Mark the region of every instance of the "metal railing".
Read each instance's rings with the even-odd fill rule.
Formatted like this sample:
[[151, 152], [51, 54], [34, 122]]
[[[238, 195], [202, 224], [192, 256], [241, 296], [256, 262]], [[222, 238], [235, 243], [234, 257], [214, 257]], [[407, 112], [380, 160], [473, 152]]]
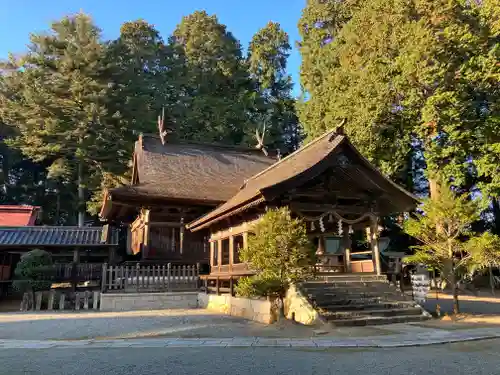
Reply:
[[169, 264], [165, 265], [150, 265], [146, 266], [138, 264], [134, 266], [125, 265], [115, 266], [110, 266], [105, 263], [102, 267], [102, 277], [101, 288], [102, 292], [108, 292], [112, 293], [121, 292], [129, 293], [175, 291], [190, 291], [199, 289], [199, 265], [188, 265], [178, 266]]

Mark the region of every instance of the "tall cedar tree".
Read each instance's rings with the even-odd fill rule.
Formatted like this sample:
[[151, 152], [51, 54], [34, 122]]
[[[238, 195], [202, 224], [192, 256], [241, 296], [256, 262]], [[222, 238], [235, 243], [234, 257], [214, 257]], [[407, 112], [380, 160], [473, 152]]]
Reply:
[[252, 122], [248, 112], [254, 107], [255, 95], [252, 90], [250, 77], [246, 68], [239, 41], [227, 30], [225, 25], [219, 23], [217, 17], [208, 15], [205, 11], [198, 11], [184, 17], [175, 30], [170, 40], [173, 47], [182, 51], [187, 63], [187, 73], [184, 96], [182, 102], [186, 109], [183, 117], [176, 120], [175, 128], [179, 129], [178, 133], [182, 138], [233, 144], [238, 144], [242, 142], [246, 130]]
[[124, 135], [128, 130], [122, 127], [119, 113], [108, 112], [111, 86], [109, 82], [110, 67], [104, 65], [106, 50], [100, 39], [100, 31], [84, 13], [52, 23], [51, 33], [31, 34], [28, 52], [19, 58], [11, 58], [5, 66], [7, 71], [0, 95], [1, 115], [4, 121], [17, 127], [19, 135], [13, 143], [28, 157], [36, 162], [44, 161], [50, 163], [49, 172], [53, 178], [63, 178], [68, 181], [78, 181], [78, 223], [83, 226], [87, 189], [98, 189], [102, 179], [121, 174], [129, 156]]
[[248, 68], [252, 78], [256, 83], [258, 92], [261, 99], [256, 108], [255, 126], [262, 127], [264, 121], [266, 126], [265, 143], [266, 147], [273, 149], [281, 149], [287, 151], [293, 151], [298, 147], [301, 140], [301, 131], [295, 111], [295, 100], [292, 95], [293, 84], [290, 76], [287, 72], [287, 60], [290, 54], [291, 48], [288, 35], [281, 27], [279, 23], [269, 22], [265, 27], [261, 29], [253, 36], [248, 49]]
[[[308, 0], [299, 24], [301, 36], [300, 49], [302, 56], [301, 81], [305, 96], [298, 114], [309, 136], [314, 137], [346, 118], [346, 131], [366, 156], [393, 177], [398, 177], [412, 167], [412, 155], [418, 155], [415, 145], [423, 148], [427, 167], [430, 177], [440, 170], [458, 186], [463, 186], [472, 173], [480, 177], [480, 186], [485, 198], [494, 197], [500, 193], [498, 176], [500, 93], [497, 86], [500, 79], [500, 53], [499, 40], [500, 6], [496, 0], [473, 1], [451, 0], [384, 0], [362, 1]], [[431, 183], [431, 189], [437, 194], [437, 186]]]

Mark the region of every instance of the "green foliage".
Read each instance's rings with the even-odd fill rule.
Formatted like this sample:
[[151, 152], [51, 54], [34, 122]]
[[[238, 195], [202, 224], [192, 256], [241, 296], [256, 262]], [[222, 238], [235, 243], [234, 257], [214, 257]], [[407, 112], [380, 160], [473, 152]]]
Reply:
[[[446, 184], [438, 199], [425, 199], [421, 208], [422, 212], [417, 212], [414, 217], [409, 218], [405, 223], [405, 232], [419, 240], [421, 244], [413, 247], [416, 251], [414, 255], [406, 259], [411, 263], [424, 263], [434, 267], [445, 273], [457, 270], [465, 264], [465, 258], [461, 256], [466, 249], [466, 242], [464, 238], [473, 235], [470, 231], [471, 224], [479, 218], [479, 207], [477, 201], [472, 201], [467, 194], [456, 196]], [[448, 270], [451, 261], [454, 268]], [[450, 277], [449, 273], [446, 277]]]
[[82, 180], [83, 188], [98, 189], [103, 172], [108, 171], [123, 173], [131, 154], [126, 142], [127, 129], [123, 128], [119, 113], [110, 112], [110, 79], [111, 67], [105, 64], [106, 49], [100, 38], [100, 31], [85, 14], [79, 14], [73, 17], [66, 17], [52, 24], [51, 33], [32, 34], [28, 52], [18, 58], [11, 58], [4, 66], [9, 70], [0, 88], [0, 115], [4, 121], [18, 129], [19, 135], [10, 143], [22, 150], [24, 155], [36, 162], [46, 161], [53, 165], [49, 166], [50, 176], [62, 182], [72, 182], [76, 180], [77, 165], [84, 165]]
[[484, 232], [479, 236], [473, 237], [467, 242], [466, 251], [470, 256], [471, 260], [469, 264], [469, 271], [472, 275], [475, 271], [480, 272], [491, 267], [500, 267], [500, 236], [488, 232]]
[[272, 295], [283, 298], [290, 284], [305, 280], [311, 276], [314, 252], [307, 236], [305, 224], [298, 219], [292, 219], [290, 210], [287, 208], [269, 209], [259, 222], [253, 228], [253, 235], [249, 237], [248, 246], [240, 251], [240, 259], [248, 263], [256, 275], [244, 280], [241, 286], [237, 286], [237, 294], [242, 295]]
[[423, 148], [428, 173], [440, 171], [457, 186], [465, 186], [470, 176], [479, 178], [479, 185], [485, 199], [498, 195], [498, 138], [500, 111], [500, 93], [498, 83], [500, 79], [499, 9], [497, 0], [472, 1], [452, 0], [382, 0], [364, 1], [308, 0], [299, 24], [302, 39], [300, 45], [302, 57], [301, 81], [305, 97], [299, 107], [299, 116], [309, 137], [314, 137], [339, 123], [341, 119], [346, 118], [346, 131], [356, 145], [369, 159], [379, 165], [386, 174], [397, 178], [413, 167], [411, 161]]
[[15, 279], [13, 283], [14, 288], [20, 292], [33, 291], [41, 291], [50, 289], [52, 282], [47, 280], [47, 271], [46, 273], [47, 266], [52, 266], [52, 257], [50, 253], [36, 249], [22, 255], [20, 260], [14, 272]]
[[290, 47], [287, 35], [278, 24], [270, 23], [256, 34], [247, 56], [243, 56], [240, 43], [214, 15], [199, 10], [183, 18], [172, 34], [164, 40], [158, 31], [143, 19], [122, 24], [119, 37], [114, 40], [104, 41], [98, 28], [87, 15], [81, 13], [55, 21], [47, 32], [32, 34], [27, 52], [17, 57], [12, 56], [1, 65], [0, 86], [0, 202], [37, 204], [44, 207], [44, 223], [74, 223], [75, 219], [70, 213], [83, 208], [77, 194], [78, 166], [83, 165], [82, 184], [89, 213], [95, 214], [99, 211], [103, 189], [127, 183], [130, 157], [139, 132], [157, 133], [157, 117], [163, 109], [169, 138], [255, 146], [255, 128], [261, 129], [264, 121], [267, 126], [264, 142], [268, 149], [294, 150], [300, 141], [300, 127], [295, 113], [290, 78], [285, 69]]
[[457, 282], [462, 276], [473, 273], [475, 271], [500, 264], [500, 237], [487, 232], [480, 235], [477, 235], [471, 231], [471, 224], [479, 219], [480, 206], [478, 202], [470, 199], [469, 194], [456, 195], [447, 184], [443, 183], [443, 187], [438, 198], [424, 200], [421, 211], [405, 222], [405, 232], [419, 240], [420, 244], [414, 247], [415, 254], [405, 259], [409, 262], [417, 264], [421, 263], [440, 271], [441, 275], [448, 281], [452, 288], [455, 300], [455, 312], [458, 312], [458, 293], [456, 287]]
[[248, 49], [248, 68], [252, 78], [255, 82], [260, 96], [260, 101], [256, 102], [256, 108], [255, 126], [261, 126], [264, 121], [266, 126], [265, 144], [267, 148], [293, 151], [298, 147], [301, 140], [301, 131], [295, 111], [295, 100], [292, 96], [291, 91], [293, 86], [290, 76], [287, 72], [287, 62], [291, 49], [288, 35], [278, 23], [270, 22], [253, 36]]
[[273, 297], [279, 296], [283, 294], [283, 287], [282, 283], [280, 279], [274, 276], [260, 274], [262, 275], [256, 275], [256, 276], [240, 278], [236, 287], [237, 295], [248, 297]]
[[253, 106], [255, 96], [252, 90], [250, 77], [243, 60], [240, 43], [215, 16], [208, 15], [205, 11], [197, 11], [182, 18], [181, 23], [177, 26], [170, 40], [171, 45], [184, 56], [186, 67], [183, 88], [184, 95], [182, 101], [186, 109], [181, 118], [175, 118], [175, 126], [179, 129], [178, 136], [187, 139], [217, 142], [232, 144], [242, 143], [246, 128], [251, 127], [249, 111]]

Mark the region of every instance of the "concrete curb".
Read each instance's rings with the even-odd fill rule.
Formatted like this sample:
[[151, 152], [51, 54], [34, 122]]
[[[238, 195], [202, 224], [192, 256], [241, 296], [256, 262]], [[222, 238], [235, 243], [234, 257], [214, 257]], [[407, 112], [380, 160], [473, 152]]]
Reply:
[[280, 338], [276, 339], [253, 337], [219, 338], [198, 338], [194, 339], [176, 338], [168, 338], [97, 340], [70, 340], [66, 341], [50, 340], [43, 341], [39, 340], [0, 340], [0, 349], [21, 349], [82, 348], [89, 349], [93, 348], [158, 347], [194, 347], [198, 348], [209, 347], [279, 347], [302, 348], [381, 348], [412, 347], [475, 341], [500, 338], [500, 333], [490, 334], [457, 334], [448, 332], [444, 337], [431, 337], [436, 335], [431, 335], [416, 337], [420, 335], [396, 335], [380, 337], [370, 337], [359, 339], [308, 339]]

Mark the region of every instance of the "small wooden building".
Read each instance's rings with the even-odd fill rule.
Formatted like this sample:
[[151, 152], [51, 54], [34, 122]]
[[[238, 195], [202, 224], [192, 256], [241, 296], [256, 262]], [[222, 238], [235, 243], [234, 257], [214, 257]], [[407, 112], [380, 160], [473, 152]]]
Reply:
[[129, 228], [128, 251], [144, 261], [190, 264], [208, 262], [209, 257], [208, 240], [208, 230], [189, 232], [185, 230], [185, 224], [212, 210], [236, 194], [244, 181], [274, 163], [275, 159], [267, 157], [259, 150], [237, 147], [180, 142], [167, 139], [165, 143], [160, 137], [149, 135], [141, 135], [136, 143], [133, 157], [132, 180], [130, 185], [113, 189], [106, 192], [100, 217], [112, 223], [126, 223]]
[[[186, 226], [194, 233], [210, 230], [210, 275], [206, 278], [214, 280], [232, 280], [252, 273], [247, 265], [239, 261], [239, 248], [246, 246], [249, 232], [268, 207], [289, 206], [293, 214], [306, 220], [311, 238], [317, 245], [318, 262], [317, 267], [319, 272], [366, 273], [380, 274], [381, 270], [378, 246], [379, 217], [390, 214], [409, 211], [415, 207], [417, 198], [385, 177], [360, 154], [342, 132], [330, 131], [306, 145], [287, 157], [260, 171], [247, 180], [238, 192], [220, 206]], [[370, 246], [368, 251], [352, 253], [351, 234], [356, 230], [364, 230]]]

